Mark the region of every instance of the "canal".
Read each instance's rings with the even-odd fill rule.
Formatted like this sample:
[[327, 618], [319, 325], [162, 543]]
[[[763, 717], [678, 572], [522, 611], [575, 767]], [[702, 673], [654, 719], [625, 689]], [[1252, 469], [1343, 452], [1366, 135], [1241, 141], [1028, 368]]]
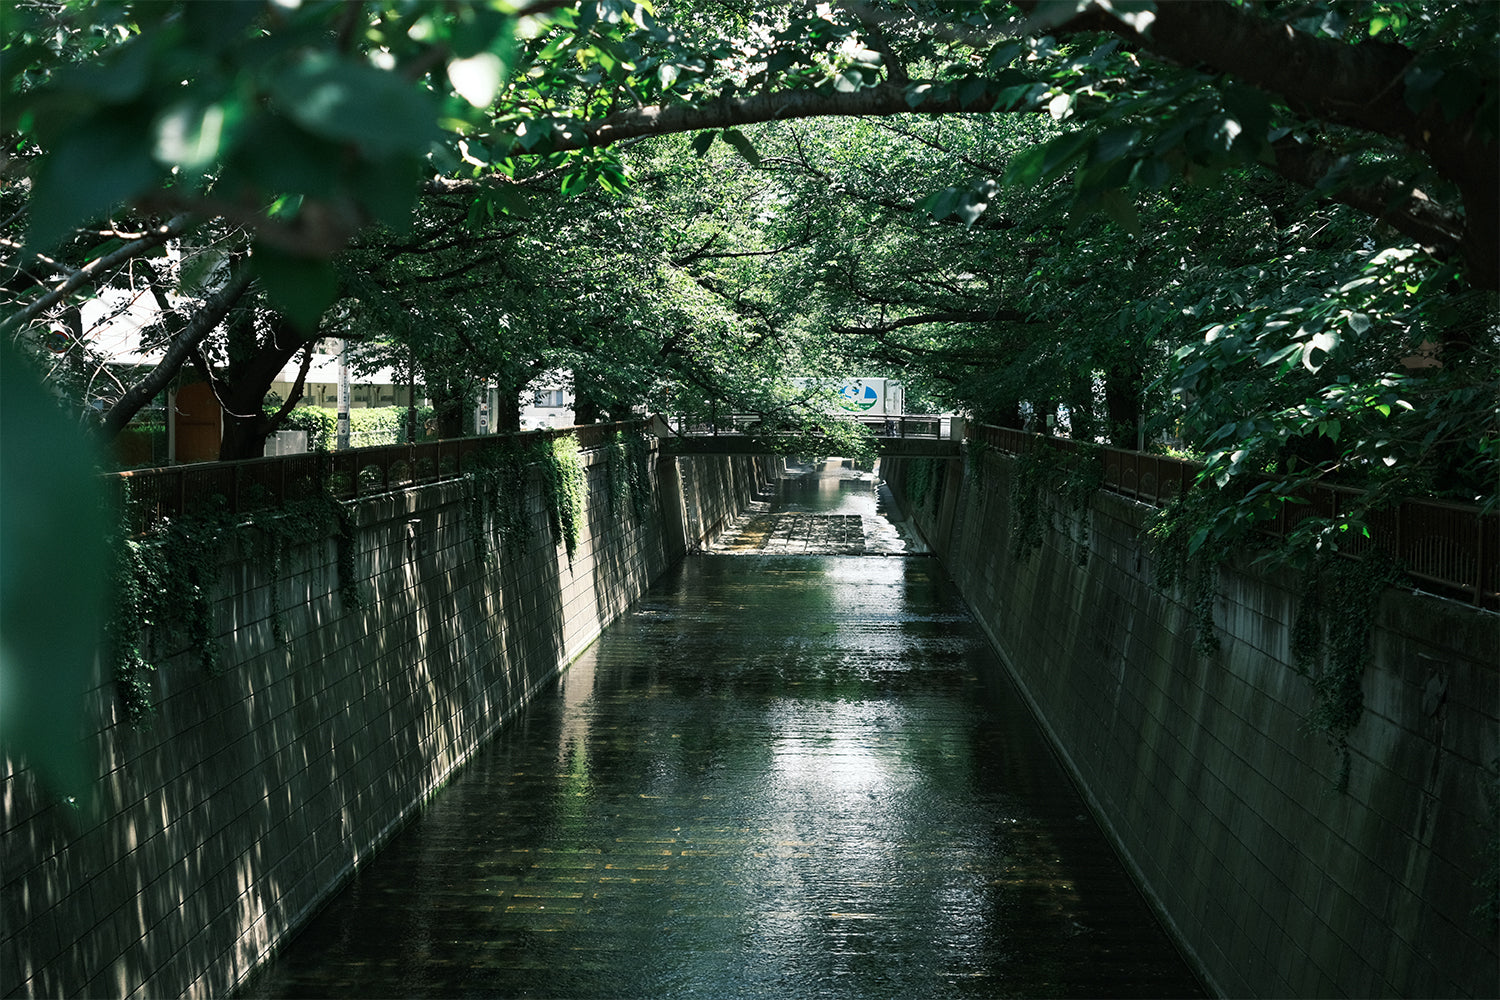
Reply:
[[935, 559], [918, 556], [886, 517], [872, 478], [833, 468], [785, 482], [712, 551], [687, 558], [489, 744], [240, 994], [249, 997], [821, 997], [1202, 996], [1201, 987], [1151, 915]]

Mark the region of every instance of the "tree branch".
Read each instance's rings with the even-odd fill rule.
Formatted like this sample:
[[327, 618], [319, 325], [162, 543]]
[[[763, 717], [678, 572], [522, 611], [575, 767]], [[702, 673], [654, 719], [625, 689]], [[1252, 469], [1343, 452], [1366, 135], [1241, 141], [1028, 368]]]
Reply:
[[50, 291], [0, 322], [0, 335], [14, 333], [27, 323], [74, 292], [100, 280], [105, 273], [133, 258], [145, 253], [186, 231], [193, 221], [189, 215], [181, 214], [142, 237], [113, 252], [88, 263]]
[[139, 410], [167, 384], [198, 346], [213, 330], [250, 285], [251, 275], [249, 265], [241, 265], [226, 285], [207, 301], [188, 324], [168, 345], [161, 361], [144, 377], [131, 386], [104, 415], [101, 427], [107, 439], [115, 436]]
[[830, 329], [836, 333], [870, 335], [878, 338], [897, 329], [928, 324], [964, 322], [970, 323], [1011, 322], [1027, 323], [1032, 321], [1031, 313], [1010, 309], [996, 309], [980, 311], [956, 311], [932, 313], [911, 316], [872, 326], [834, 326]]
[[[1297, 31], [1288, 24], [1224, 2], [1158, 3], [1154, 21], [1144, 35], [1096, 7], [1067, 22], [1059, 31], [1104, 30], [1128, 38], [1145, 50], [1181, 64], [1208, 66], [1283, 99], [1297, 112], [1396, 139], [1427, 156], [1439, 174], [1458, 185], [1463, 197], [1465, 225], [1460, 243], [1477, 286], [1500, 288], [1500, 160], [1492, 130], [1475, 120], [1480, 94], [1469, 111], [1450, 120], [1434, 99], [1415, 111], [1407, 103], [1406, 75], [1415, 53], [1400, 45], [1372, 42], [1354, 45]], [[1383, 204], [1377, 215], [1406, 233], [1399, 218]], [[1423, 211], [1410, 224], [1420, 230], [1431, 225]], [[1020, 7], [1034, 9], [1037, 0], [1022, 0]]]
[[[1418, 189], [1389, 177], [1372, 184], [1352, 184], [1337, 186], [1328, 192], [1328, 197], [1365, 213], [1419, 242], [1453, 252], [1459, 251], [1464, 241], [1465, 231], [1463, 219], [1430, 199]], [[1272, 145], [1276, 160], [1270, 166], [1275, 173], [1299, 185], [1316, 190], [1322, 181], [1342, 165], [1340, 159], [1332, 153], [1309, 144], [1299, 143], [1289, 136]]]

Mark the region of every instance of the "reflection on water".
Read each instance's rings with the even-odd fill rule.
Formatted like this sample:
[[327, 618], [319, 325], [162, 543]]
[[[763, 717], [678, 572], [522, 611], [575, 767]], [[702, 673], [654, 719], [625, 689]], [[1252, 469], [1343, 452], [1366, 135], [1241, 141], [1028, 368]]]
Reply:
[[[550, 695], [540, 696], [342, 893], [246, 992], [248, 996], [832, 997], [1164, 996], [1198, 994], [1200, 988], [1154, 923], [933, 559], [708, 555], [688, 560], [577, 662]], [[874, 503], [869, 482], [861, 495], [844, 485], [823, 495]]]

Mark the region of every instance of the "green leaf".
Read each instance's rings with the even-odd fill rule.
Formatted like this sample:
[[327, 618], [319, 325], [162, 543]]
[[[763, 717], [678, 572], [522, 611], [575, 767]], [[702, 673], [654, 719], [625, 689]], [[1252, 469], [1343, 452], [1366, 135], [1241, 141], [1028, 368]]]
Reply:
[[441, 136], [436, 126], [437, 108], [429, 94], [395, 73], [363, 63], [342, 59], [323, 51], [307, 55], [274, 80], [271, 91], [280, 110], [309, 131], [327, 138], [357, 143], [367, 154], [379, 157], [402, 152], [424, 153], [429, 142]]
[[936, 221], [940, 221], [952, 215], [963, 193], [959, 188], [951, 186], [930, 194], [921, 201], [918, 206], [921, 210], [925, 211]]
[[1117, 189], [1100, 192], [1100, 203], [1105, 213], [1126, 232], [1133, 236], [1141, 234], [1138, 212], [1134, 200], [1125, 192]]
[[732, 146], [745, 159], [753, 166], [760, 166], [761, 158], [751, 141], [738, 130], [731, 128], [723, 130], [721, 134], [723, 140]]
[[1105, 130], [1096, 137], [1089, 152], [1089, 163], [1101, 163], [1116, 160], [1128, 154], [1141, 139], [1142, 133], [1140, 129], [1132, 127], [1114, 127]]
[[697, 156], [701, 157], [705, 155], [718, 134], [717, 130], [708, 130], [697, 134], [693, 139], [691, 144], [692, 148]]
[[350, 187], [355, 197], [371, 216], [398, 233], [406, 233], [412, 225], [412, 209], [416, 199], [421, 168], [420, 161], [411, 157], [400, 156], [368, 164], [351, 178]]
[[149, 145], [150, 131], [141, 114], [123, 112], [117, 109], [84, 120], [57, 141], [38, 169], [29, 203], [30, 226], [29, 241], [38, 248], [51, 248], [63, 240], [77, 225], [105, 214], [118, 205], [155, 186], [161, 173], [151, 156]]
[[1045, 158], [1047, 153], [1047, 146], [1043, 144], [1026, 147], [1012, 156], [1007, 164], [1004, 179], [1007, 184], [1025, 186], [1033, 183], [1041, 177]]
[[29, 365], [6, 343], [0, 344], [0, 438], [5, 458], [5, 502], [0, 505], [0, 701], [0, 742], [36, 769], [55, 795], [80, 796], [87, 793], [94, 766], [81, 737], [85, 731], [87, 692], [96, 685], [95, 666], [107, 613], [107, 553], [100, 480], [94, 469], [101, 460], [31, 372]]
[[252, 264], [272, 306], [302, 332], [309, 335], [314, 332], [323, 313], [338, 295], [338, 275], [332, 263], [326, 259], [295, 256], [263, 242], [256, 242], [252, 254]]
[[1092, 0], [1039, 0], [1033, 9], [1030, 18], [1020, 26], [1019, 33], [1024, 35], [1043, 34], [1068, 21], [1091, 6]]

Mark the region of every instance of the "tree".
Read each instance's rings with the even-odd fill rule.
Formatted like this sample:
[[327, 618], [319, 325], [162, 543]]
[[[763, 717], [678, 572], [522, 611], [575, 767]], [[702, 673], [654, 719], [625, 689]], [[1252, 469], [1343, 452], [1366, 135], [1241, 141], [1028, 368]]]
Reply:
[[[1308, 426], [1339, 454], [1305, 468], [1345, 474], [1370, 465], [1365, 436], [1331, 441], [1332, 421], [1400, 414], [1402, 439], [1425, 441], [1443, 401], [1481, 397], [1493, 384], [1494, 324], [1486, 321], [1497, 274], [1496, 8], [1463, 4], [1153, 4], [1143, 0], [955, 3], [848, 2], [747, 13], [683, 1], [652, 11], [619, 1], [514, 5], [497, 1], [437, 8], [368, 5], [210, 8], [120, 4], [103, 24], [91, 8], [40, 3], [7, 22], [9, 95], [3, 119], [35, 181], [27, 197], [29, 261], [79, 221], [122, 203], [139, 213], [179, 212], [247, 227], [253, 270], [271, 306], [308, 331], [341, 288], [335, 254], [374, 221], [405, 237], [414, 200], [466, 210], [465, 225], [476, 234], [542, 196], [548, 213], [590, 191], [621, 198], [640, 140], [690, 132], [695, 153], [724, 148], [772, 171], [797, 158], [751, 127], [758, 122], [841, 118], [849, 145], [870, 144], [868, 119], [889, 119], [916, 144], [910, 116], [942, 116], [961, 140], [963, 171], [934, 174], [922, 207], [937, 220], [962, 222], [977, 245], [1004, 229], [1028, 260], [941, 294], [934, 275], [870, 267], [900, 260], [897, 245], [957, 246], [957, 228], [911, 230], [879, 254], [872, 245], [821, 260], [816, 295], [840, 335], [876, 345], [872, 357], [925, 363], [925, 375], [996, 420], [1056, 405], [1123, 442], [1167, 349], [1181, 351], [1178, 390], [1189, 390], [1225, 349], [1221, 333], [1254, 340], [1272, 375], [1293, 355], [1315, 376], [1329, 329], [1270, 318], [1297, 304], [1333, 303], [1363, 265], [1418, 287], [1420, 303], [1365, 302], [1355, 311], [1312, 310], [1346, 325], [1338, 350], [1374, 352], [1328, 381], [1259, 394], [1256, 414], [1209, 413], [1197, 392], [1188, 428], [1218, 476], [1284, 466], [1285, 452], [1307, 449]], [[554, 275], [535, 287], [568, 285], [569, 360], [585, 374], [650, 343], [621, 334], [612, 293]], [[752, 327], [770, 305], [744, 292], [752, 258], [773, 242], [713, 245], [678, 268]], [[1254, 241], [1261, 257], [1174, 236], [1226, 207], [1243, 217], [1248, 190], [1277, 224]], [[1442, 378], [1381, 370], [1391, 336], [1427, 339], [1443, 348]], [[1355, 211], [1334, 228], [1352, 240], [1326, 252], [1288, 235], [1328, 201]], [[699, 361], [732, 342], [681, 314], [681, 330], [659, 359], [692, 342]], [[1029, 324], [1069, 324], [1069, 337], [1027, 361]], [[1479, 421], [1473, 436], [1480, 466], [1459, 462], [1467, 490], [1491, 454], [1492, 421]], [[868, 206], [896, 204], [874, 175], [841, 189]], [[851, 231], [849, 213], [824, 205], [825, 243]], [[1257, 289], [1237, 305], [1210, 288], [1230, 276]], [[634, 288], [675, 286], [651, 264], [633, 269]], [[1279, 284], [1269, 251], [1304, 255]], [[1081, 294], [1084, 276], [1108, 278], [1108, 294]], [[1299, 204], [1269, 176], [1296, 183], [1314, 202]], [[733, 259], [745, 264], [731, 297], [722, 296]], [[1431, 455], [1415, 446], [1396, 460], [1431, 465]], [[1331, 416], [1294, 426], [1298, 406]], [[1368, 241], [1362, 264], [1346, 259], [1354, 239]], [[75, 239], [66, 248], [81, 264], [92, 244]], [[1218, 328], [1215, 340], [1192, 346], [1188, 336]], [[485, 353], [466, 344], [451, 363]]]

